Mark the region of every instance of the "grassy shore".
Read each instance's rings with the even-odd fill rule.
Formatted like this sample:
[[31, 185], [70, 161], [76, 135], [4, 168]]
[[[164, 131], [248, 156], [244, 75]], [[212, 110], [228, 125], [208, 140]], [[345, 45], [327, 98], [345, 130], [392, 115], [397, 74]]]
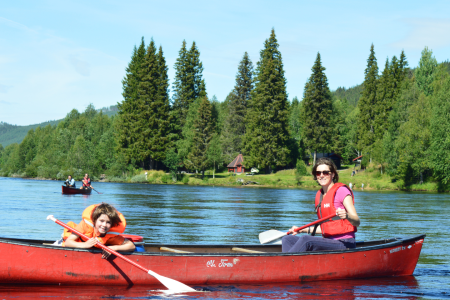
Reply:
[[[142, 170], [127, 178], [108, 178], [104, 181], [113, 182], [148, 183], [155, 184], [179, 184], [213, 186], [240, 186], [263, 187], [290, 188], [313, 189], [317, 189], [318, 185], [311, 175], [303, 176], [298, 176], [294, 169], [280, 171], [270, 174], [259, 174], [251, 176], [246, 176], [245, 174], [233, 176], [233, 174], [226, 171], [213, 174], [212, 170], [206, 171], [204, 179], [201, 178], [201, 174], [186, 174], [178, 175], [178, 180], [174, 182], [172, 176], [162, 171], [150, 171]], [[412, 191], [421, 191], [438, 192], [438, 184], [430, 182], [408, 186], [406, 187], [402, 181], [393, 182], [388, 174], [382, 174], [380, 169], [374, 166], [370, 166], [364, 170], [358, 170], [356, 174], [352, 177], [353, 166], [344, 166], [339, 172], [339, 181], [348, 185], [352, 183], [354, 190], [362, 190], [371, 191], [380, 190], [391, 191], [395, 190]], [[308, 167], [307, 171], [310, 175], [311, 167]]]

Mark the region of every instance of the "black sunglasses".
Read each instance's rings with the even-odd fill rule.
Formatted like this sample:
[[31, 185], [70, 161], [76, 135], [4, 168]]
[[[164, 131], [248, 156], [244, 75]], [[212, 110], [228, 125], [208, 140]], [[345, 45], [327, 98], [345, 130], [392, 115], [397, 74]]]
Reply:
[[333, 172], [329, 171], [317, 171], [315, 172], [316, 176], [320, 176], [322, 173], [324, 176], [328, 176]]

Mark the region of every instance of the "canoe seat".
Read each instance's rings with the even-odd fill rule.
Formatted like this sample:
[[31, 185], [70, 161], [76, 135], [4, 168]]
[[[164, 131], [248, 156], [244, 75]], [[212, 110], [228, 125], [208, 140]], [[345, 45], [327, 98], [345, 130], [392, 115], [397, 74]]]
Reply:
[[242, 248], [234, 247], [231, 249], [234, 251], [240, 252], [253, 253], [266, 253], [264, 252], [258, 251], [246, 249]]
[[164, 247], [160, 247], [161, 252], [162, 251], [165, 251], [177, 253], [194, 253], [192, 252], [186, 251], [175, 249]]

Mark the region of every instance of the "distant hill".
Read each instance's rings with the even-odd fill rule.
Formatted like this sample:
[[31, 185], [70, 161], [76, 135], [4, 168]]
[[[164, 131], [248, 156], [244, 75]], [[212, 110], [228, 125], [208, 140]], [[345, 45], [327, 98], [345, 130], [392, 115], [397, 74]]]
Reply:
[[[64, 119], [49, 121], [37, 124], [24, 126], [13, 125], [8, 123], [0, 122], [0, 144], [4, 147], [14, 143], [21, 143], [24, 138], [30, 129], [35, 129], [39, 127], [44, 127], [48, 125], [54, 126]], [[118, 109], [116, 105], [108, 107], [110, 108], [105, 107], [97, 110], [102, 112], [110, 117], [117, 114]]]
[[360, 84], [353, 87], [351, 87], [347, 89], [344, 87], [340, 87], [334, 91], [332, 91], [332, 94], [338, 98], [343, 99], [347, 99], [348, 103], [353, 106], [356, 107], [360, 97], [362, 93], [363, 84]]

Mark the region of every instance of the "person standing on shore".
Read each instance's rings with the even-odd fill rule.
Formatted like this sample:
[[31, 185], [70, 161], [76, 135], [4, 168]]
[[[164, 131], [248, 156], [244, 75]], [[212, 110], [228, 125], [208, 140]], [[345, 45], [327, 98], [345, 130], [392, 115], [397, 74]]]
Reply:
[[[328, 158], [323, 157], [318, 159], [312, 170], [312, 174], [322, 188], [316, 193], [315, 202], [317, 215], [319, 219], [334, 213], [339, 217], [339, 220], [330, 221], [317, 226], [312, 226], [298, 231], [309, 234], [298, 237], [296, 232], [297, 226], [293, 226], [288, 232], [293, 233], [282, 238], [282, 252], [299, 252], [329, 250], [343, 250], [356, 247], [355, 234], [360, 223], [354, 204], [354, 196], [351, 190], [344, 184], [338, 182], [339, 179], [336, 166], [332, 160]], [[312, 236], [316, 233], [320, 233], [323, 237], [318, 237]]]

